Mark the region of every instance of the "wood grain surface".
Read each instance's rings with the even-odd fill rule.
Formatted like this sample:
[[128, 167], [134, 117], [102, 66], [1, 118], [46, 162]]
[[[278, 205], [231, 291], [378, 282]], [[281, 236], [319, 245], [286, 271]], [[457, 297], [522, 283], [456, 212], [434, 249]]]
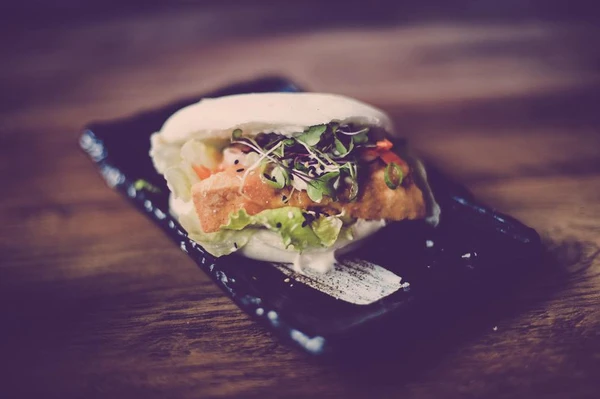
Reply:
[[[441, 6], [436, 14], [386, 1], [373, 9], [355, 2], [337, 18], [325, 18], [314, 1], [291, 6], [226, 2], [193, 7], [185, 1], [176, 8], [162, 4], [116, 12], [108, 6], [73, 11], [70, 1], [64, 9], [50, 10], [37, 1], [38, 13], [17, 9], [6, 21], [0, 45], [0, 182], [0, 397], [121, 398], [277, 397], [418, 398], [597, 398], [600, 393], [600, 121], [600, 30], [588, 11], [576, 13], [562, 2], [531, 2], [506, 2], [459, 2], [458, 12]], [[229, 83], [268, 74], [284, 75], [314, 90], [347, 94], [381, 106], [394, 116], [399, 131], [423, 154], [489, 204], [539, 230], [548, 246], [547, 272], [493, 306], [479, 320], [461, 321], [410, 358], [394, 351], [369, 359], [315, 359], [281, 344], [238, 309], [154, 225], [105, 184], [76, 143], [81, 127], [91, 120], [119, 118]]]

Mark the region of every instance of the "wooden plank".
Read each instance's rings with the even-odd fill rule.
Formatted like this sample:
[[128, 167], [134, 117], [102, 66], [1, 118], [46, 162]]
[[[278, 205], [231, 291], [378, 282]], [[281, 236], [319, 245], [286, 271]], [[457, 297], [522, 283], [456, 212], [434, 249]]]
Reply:
[[[0, 397], [216, 397], [396, 397], [415, 398], [502, 397], [593, 398], [599, 393], [600, 264], [597, 259], [600, 242], [600, 120], [597, 110], [599, 77], [597, 69], [599, 29], [579, 15], [578, 23], [568, 21], [553, 2], [543, 2], [554, 18], [529, 19], [524, 8], [512, 10], [523, 18], [490, 22], [456, 17], [406, 24], [393, 17], [385, 27], [372, 20], [369, 27], [317, 23], [319, 30], [266, 28], [259, 21], [281, 19], [280, 8], [259, 7], [251, 14], [230, 8], [163, 8], [119, 15], [108, 12], [75, 24], [48, 24], [12, 35], [13, 41], [2, 40], [0, 71], [0, 178], [3, 188], [0, 198], [0, 390]], [[234, 81], [276, 71], [314, 89], [351, 95], [377, 104], [391, 112], [400, 131], [424, 154], [486, 202], [540, 230], [549, 248], [548, 272], [505, 303], [495, 304], [481, 320], [461, 321], [469, 335], [451, 326], [409, 359], [392, 349], [376, 360], [352, 359], [342, 362], [311, 359], [279, 343], [226, 299], [208, 278], [155, 227], [106, 185], [76, 145], [78, 132], [89, 120], [119, 118]], [[229, 17], [250, 25], [232, 33]], [[309, 15], [315, 4], [304, 7], [299, 15]]]

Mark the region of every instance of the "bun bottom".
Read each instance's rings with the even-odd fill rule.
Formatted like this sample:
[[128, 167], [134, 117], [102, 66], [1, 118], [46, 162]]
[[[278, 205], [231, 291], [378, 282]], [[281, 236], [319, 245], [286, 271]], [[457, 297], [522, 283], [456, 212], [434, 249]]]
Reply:
[[[247, 258], [263, 261], [278, 263], [290, 263], [294, 265], [294, 269], [299, 272], [306, 268], [312, 269], [319, 272], [325, 272], [333, 268], [337, 257], [353, 250], [360, 246], [369, 237], [385, 226], [385, 220], [369, 221], [359, 219], [351, 228], [353, 239], [349, 239], [340, 237], [331, 247], [306, 250], [301, 253], [284, 247], [280, 236], [276, 233], [265, 229], [252, 235], [248, 243], [234, 253]], [[181, 215], [195, 213], [192, 203], [173, 198], [171, 193], [169, 200], [169, 210], [172, 216], [178, 220]]]

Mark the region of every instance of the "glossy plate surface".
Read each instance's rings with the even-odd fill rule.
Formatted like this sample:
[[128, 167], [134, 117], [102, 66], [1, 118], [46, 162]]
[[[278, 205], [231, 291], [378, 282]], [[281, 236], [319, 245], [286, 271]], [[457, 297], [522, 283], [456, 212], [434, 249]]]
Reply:
[[[95, 123], [85, 129], [80, 139], [80, 144], [97, 166], [108, 185], [121, 193], [150, 218], [184, 251], [245, 311], [275, 331], [279, 336], [313, 354], [320, 354], [351, 347], [378, 347], [385, 341], [401, 341], [408, 345], [431, 328], [440, 328], [447, 319], [466, 311], [474, 304], [493, 298], [500, 298], [508, 293], [512, 282], [531, 272], [539, 262], [541, 248], [539, 236], [534, 230], [509, 217], [479, 204], [466, 189], [450, 181], [434, 169], [428, 169], [430, 183], [443, 212], [438, 228], [433, 228], [421, 222], [403, 222], [388, 226], [361, 249], [350, 255], [344, 267], [358, 269], [358, 275], [349, 284], [354, 287], [366, 279], [360, 275], [363, 265], [380, 271], [366, 274], [368, 278], [380, 279], [383, 298], [373, 301], [370, 295], [354, 301], [343, 295], [327, 294], [317, 289], [324, 284], [333, 290], [337, 282], [307, 281], [311, 276], [297, 276], [281, 267], [233, 256], [216, 259], [187, 238], [186, 234], [168, 212], [168, 190], [163, 178], [155, 172], [148, 154], [150, 145], [149, 136], [175, 111], [204, 97], [199, 96], [123, 120]], [[294, 83], [278, 78], [268, 78], [235, 85], [206, 95], [210, 97], [249, 92], [288, 92], [301, 91]], [[135, 189], [134, 184], [138, 179], [146, 180], [160, 189], [158, 193]], [[397, 282], [391, 275], [401, 277]], [[367, 286], [368, 295], [373, 286]]]

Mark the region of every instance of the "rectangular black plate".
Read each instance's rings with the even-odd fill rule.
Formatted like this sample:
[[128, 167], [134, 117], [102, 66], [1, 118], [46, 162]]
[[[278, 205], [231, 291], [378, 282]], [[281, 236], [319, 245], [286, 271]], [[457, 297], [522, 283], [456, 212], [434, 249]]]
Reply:
[[[402, 277], [411, 285], [369, 305], [356, 305], [336, 299], [300, 283], [290, 284], [282, 273], [270, 264], [232, 256], [216, 259], [186, 237], [186, 233], [168, 213], [168, 189], [162, 177], [155, 172], [149, 156], [150, 135], [160, 129], [164, 121], [175, 111], [204, 97], [199, 96], [123, 120], [92, 124], [81, 134], [80, 145], [96, 164], [109, 185], [131, 200], [140, 211], [145, 213], [222, 288], [243, 310], [264, 323], [285, 339], [314, 354], [321, 354], [359, 344], [362, 348], [377, 345], [386, 340], [399, 341], [409, 344], [423, 336], [427, 329], [437, 328], [475, 303], [481, 303], [484, 299], [506, 295], [512, 282], [520, 278], [537, 264], [541, 251], [540, 239], [537, 233], [514, 219], [479, 204], [466, 189], [450, 181], [434, 169], [429, 167], [429, 181], [442, 210], [440, 224], [433, 228], [421, 222], [401, 222], [387, 227], [355, 254], [361, 258], [382, 266]], [[231, 86], [207, 95], [211, 97], [250, 92], [295, 92], [301, 90], [293, 83], [281, 78], [267, 78]], [[160, 188], [160, 193], [135, 190], [133, 183], [141, 178]]]

